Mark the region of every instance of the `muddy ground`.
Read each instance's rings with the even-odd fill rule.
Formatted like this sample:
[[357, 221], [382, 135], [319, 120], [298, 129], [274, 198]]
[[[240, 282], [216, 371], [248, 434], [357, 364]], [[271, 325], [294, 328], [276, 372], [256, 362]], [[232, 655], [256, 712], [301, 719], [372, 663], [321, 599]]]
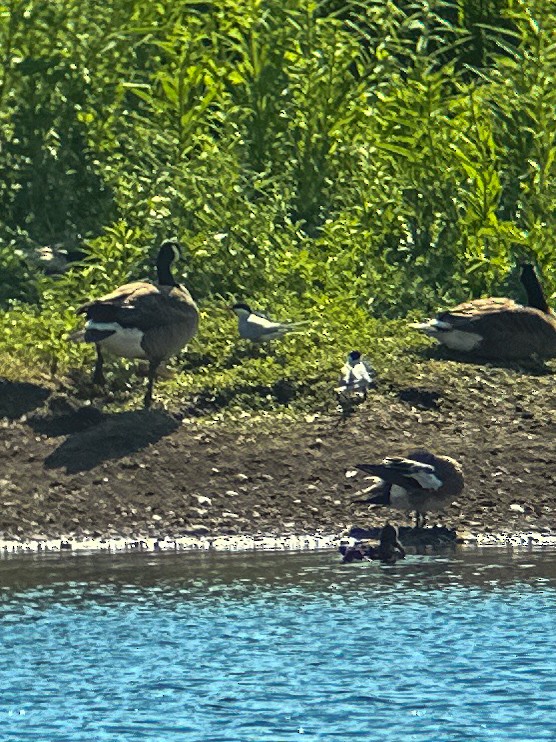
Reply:
[[[102, 403], [84, 407], [53, 382], [43, 386], [0, 379], [0, 533], [5, 539], [70, 536], [176, 537], [191, 534], [342, 533], [354, 525], [370, 527], [384, 523], [386, 511], [350, 502], [365, 485], [364, 474], [346, 478], [346, 472], [357, 463], [403, 453], [419, 445], [454, 457], [463, 464], [466, 481], [465, 493], [439, 519], [444, 525], [470, 532], [556, 531], [556, 403], [554, 371], [547, 373], [453, 364], [459, 384], [435, 383], [434, 367], [426, 380], [411, 388], [379, 387], [344, 421], [333, 411], [293, 422], [265, 420], [209, 425], [184, 419], [177, 411], [102, 412]], [[401, 525], [410, 523], [407, 515], [398, 512], [390, 517]]]

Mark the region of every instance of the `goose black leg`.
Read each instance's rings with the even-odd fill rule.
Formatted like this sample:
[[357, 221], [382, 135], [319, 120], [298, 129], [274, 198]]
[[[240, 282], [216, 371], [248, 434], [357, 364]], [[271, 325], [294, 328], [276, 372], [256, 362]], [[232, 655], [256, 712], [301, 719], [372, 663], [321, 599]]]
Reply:
[[99, 344], [96, 344], [97, 359], [96, 360], [93, 376], [93, 384], [100, 386], [105, 386], [105, 379], [103, 371], [103, 365], [104, 361], [102, 353]]
[[144, 399], [144, 405], [146, 409], [150, 408], [152, 401], [152, 397], [154, 381], [158, 367], [160, 363], [159, 361], [150, 361], [149, 364], [148, 376], [147, 389]]
[[418, 511], [415, 511], [415, 524], [414, 529], [423, 528], [425, 523], [426, 518], [424, 514], [422, 514]]

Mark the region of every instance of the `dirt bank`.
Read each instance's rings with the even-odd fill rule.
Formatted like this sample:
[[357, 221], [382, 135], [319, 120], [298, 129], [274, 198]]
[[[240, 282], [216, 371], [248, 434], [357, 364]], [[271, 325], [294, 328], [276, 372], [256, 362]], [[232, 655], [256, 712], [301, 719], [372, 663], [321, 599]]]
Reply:
[[[213, 425], [181, 419], [179, 410], [104, 413], [100, 407], [80, 405], [53, 384], [43, 386], [0, 380], [0, 534], [3, 538], [111, 536], [130, 538], [215, 534], [290, 533], [340, 533], [353, 525], [372, 526], [384, 523], [385, 511], [350, 503], [365, 482], [363, 474], [346, 478], [345, 472], [358, 462], [376, 460], [420, 446], [455, 457], [463, 464], [466, 480], [465, 494], [447, 510], [440, 522], [464, 532], [556, 530], [556, 407], [553, 375], [520, 370], [452, 364], [457, 383], [436, 380], [433, 361], [429, 372], [412, 387], [381, 386], [343, 423], [337, 415], [321, 413], [296, 422], [264, 420]], [[401, 525], [409, 520], [400, 512], [393, 517]]]

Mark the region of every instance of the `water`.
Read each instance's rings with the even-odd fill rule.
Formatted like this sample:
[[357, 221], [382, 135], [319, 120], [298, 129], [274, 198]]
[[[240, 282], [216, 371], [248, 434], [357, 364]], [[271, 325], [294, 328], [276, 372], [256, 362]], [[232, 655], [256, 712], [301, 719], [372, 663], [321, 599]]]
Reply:
[[342, 740], [425, 741], [556, 740], [556, 552], [459, 552], [442, 556], [412, 556], [392, 567], [371, 563], [342, 565], [335, 553], [192, 555], [182, 554], [70, 555], [0, 559], [0, 741], [37, 740], [44, 742], [122, 742], [142, 740], [169, 742], [304, 742]]

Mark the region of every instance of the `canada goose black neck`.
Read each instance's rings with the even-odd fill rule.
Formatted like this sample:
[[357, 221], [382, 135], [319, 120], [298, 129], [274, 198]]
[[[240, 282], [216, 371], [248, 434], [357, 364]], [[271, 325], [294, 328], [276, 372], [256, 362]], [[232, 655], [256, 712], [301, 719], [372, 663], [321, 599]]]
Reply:
[[550, 309], [547, 302], [541, 285], [535, 270], [532, 264], [527, 263], [522, 266], [520, 280], [525, 289], [527, 296], [528, 306], [539, 310], [545, 313], [549, 313]]
[[174, 278], [171, 270], [171, 266], [174, 261], [180, 254], [179, 247], [174, 241], [164, 241], [161, 246], [158, 254], [156, 263], [158, 284], [162, 286], [174, 286], [178, 285]]

